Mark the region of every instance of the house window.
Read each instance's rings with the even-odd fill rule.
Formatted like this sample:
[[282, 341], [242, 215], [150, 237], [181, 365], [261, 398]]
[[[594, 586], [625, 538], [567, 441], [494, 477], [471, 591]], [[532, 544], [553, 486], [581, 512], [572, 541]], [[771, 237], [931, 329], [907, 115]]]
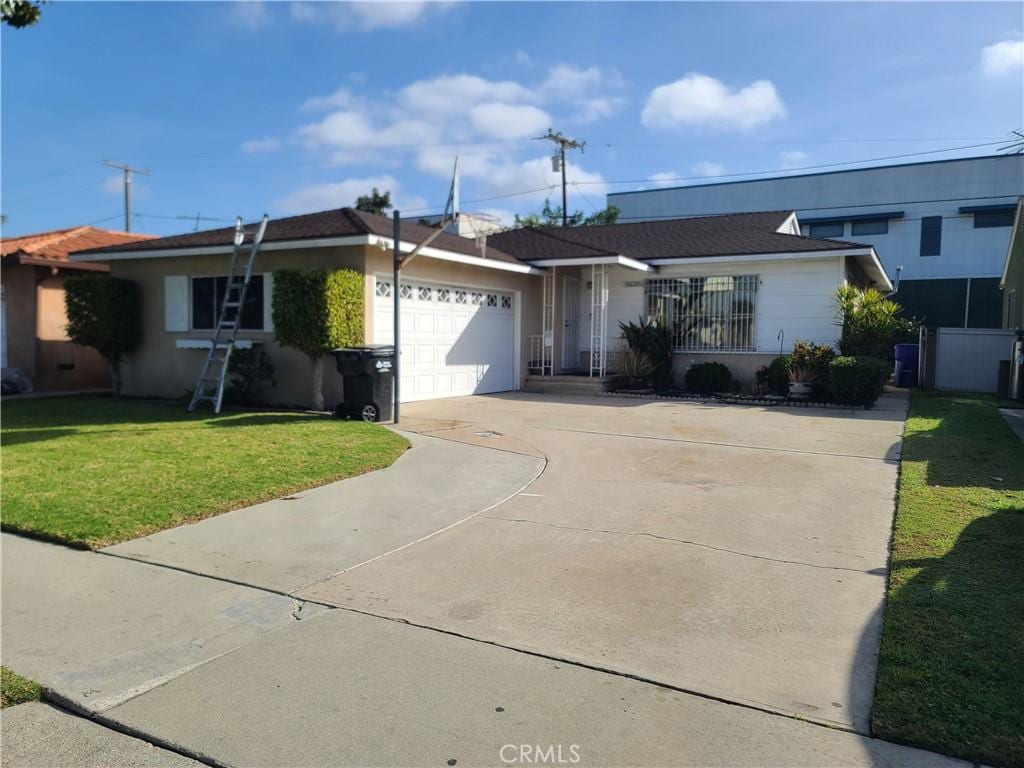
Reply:
[[501, 309], [512, 309], [512, 298], [509, 296], [501, 296]]
[[755, 325], [758, 279], [757, 275], [741, 275], [647, 280], [645, 287], [646, 308], [648, 316], [664, 318], [670, 325], [673, 335], [673, 350], [679, 352], [735, 352], [756, 351]]
[[871, 220], [864, 220], [852, 222], [851, 234], [855, 236], [862, 235], [873, 235], [888, 234], [889, 228], [889, 223], [887, 219], [873, 219]]
[[[191, 305], [192, 328], [196, 330], [213, 330], [219, 317], [227, 284], [227, 276], [191, 278]], [[253, 275], [250, 280], [241, 314], [240, 328], [246, 330], [264, 330], [264, 288], [262, 275]], [[238, 309], [229, 307], [226, 313], [228, 320], [237, 316]]]
[[941, 251], [942, 216], [929, 216], [921, 219], [920, 257], [939, 256]]
[[1008, 227], [1012, 226], [1015, 212], [1013, 208], [1002, 210], [978, 211], [974, 212], [974, 228], [985, 228]]
[[809, 224], [809, 235], [813, 237], [829, 238], [832, 237], [842, 237], [844, 233], [844, 222], [840, 221], [838, 222], [829, 222], [813, 224]]
[[378, 280], [375, 287], [375, 294], [379, 297], [386, 298], [391, 296], [391, 283]]
[[424, 286], [420, 286], [417, 290], [417, 295], [419, 300], [424, 301], [430, 301], [432, 297], [432, 292], [430, 288]]

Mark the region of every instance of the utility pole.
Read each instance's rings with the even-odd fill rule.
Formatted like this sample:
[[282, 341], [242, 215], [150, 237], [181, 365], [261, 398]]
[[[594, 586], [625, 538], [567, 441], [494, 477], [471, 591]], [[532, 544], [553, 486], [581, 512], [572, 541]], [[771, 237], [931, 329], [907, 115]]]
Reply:
[[125, 232], [131, 232], [131, 192], [132, 174], [137, 173], [148, 176], [150, 175], [150, 171], [143, 169], [134, 168], [125, 164], [118, 163], [108, 160], [104, 160], [106, 166], [122, 170], [123, 174], [124, 200]]
[[558, 147], [558, 153], [553, 159], [553, 165], [557, 164], [556, 170], [561, 170], [562, 188], [562, 212], [563, 226], [567, 226], [567, 193], [566, 170], [566, 149], [578, 149], [583, 153], [586, 142], [579, 142], [549, 128], [548, 132], [544, 136], [536, 137], [536, 140], [550, 140]]

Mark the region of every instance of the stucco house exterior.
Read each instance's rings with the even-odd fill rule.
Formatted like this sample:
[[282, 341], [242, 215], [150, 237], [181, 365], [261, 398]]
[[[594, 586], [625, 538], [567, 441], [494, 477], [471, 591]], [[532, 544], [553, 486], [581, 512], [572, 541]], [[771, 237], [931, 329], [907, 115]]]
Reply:
[[[792, 210], [577, 228], [518, 229], [491, 235], [484, 242], [444, 232], [402, 271], [401, 389], [403, 401], [518, 390], [542, 378], [566, 373], [601, 378], [613, 371], [621, 343], [618, 322], [656, 313], [665, 314], [676, 329], [675, 374], [680, 378], [691, 362], [722, 359], [740, 380], [752, 380], [754, 370], [800, 339], [832, 344], [838, 335], [832, 296], [844, 281], [891, 290], [891, 284], [872, 246], [804, 236]], [[220, 277], [225, 275], [233, 230], [226, 228], [83, 252], [72, 258], [108, 260], [113, 275], [139, 282], [144, 300], [143, 344], [123, 368], [127, 393], [176, 398], [192, 390], [212, 333]], [[301, 353], [276, 345], [272, 325], [273, 272], [278, 269], [349, 268], [364, 274], [366, 343], [392, 342], [392, 219], [347, 208], [270, 221], [266, 232], [239, 338], [263, 345], [276, 364], [278, 385], [266, 395], [272, 402], [302, 404], [308, 399], [309, 363]], [[402, 222], [400, 249], [407, 253], [435, 231], [425, 226]], [[324, 387], [327, 404], [341, 400], [341, 377], [325, 376]]]
[[110, 387], [110, 368], [94, 349], [72, 345], [66, 334], [67, 319], [64, 301], [64, 281], [71, 275], [109, 271], [107, 264], [84, 261], [69, 261], [71, 251], [137, 242], [151, 236], [109, 230], [88, 226], [80, 226], [1, 239], [0, 244], [2, 267], [0, 286], [0, 351], [4, 380], [24, 391], [63, 391]]

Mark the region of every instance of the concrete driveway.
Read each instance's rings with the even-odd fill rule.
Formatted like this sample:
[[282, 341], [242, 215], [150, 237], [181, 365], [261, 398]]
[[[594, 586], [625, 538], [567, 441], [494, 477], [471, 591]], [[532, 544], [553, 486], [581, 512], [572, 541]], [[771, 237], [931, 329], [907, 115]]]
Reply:
[[758, 408], [607, 398], [578, 399], [517, 395], [451, 399], [406, 406], [402, 428], [439, 438], [514, 450], [528, 445], [547, 458], [547, 468], [534, 483], [504, 503], [428, 539], [297, 592], [300, 598], [400, 619], [515, 648], [625, 674], [713, 697], [868, 732], [905, 400], [889, 395], [872, 411]]

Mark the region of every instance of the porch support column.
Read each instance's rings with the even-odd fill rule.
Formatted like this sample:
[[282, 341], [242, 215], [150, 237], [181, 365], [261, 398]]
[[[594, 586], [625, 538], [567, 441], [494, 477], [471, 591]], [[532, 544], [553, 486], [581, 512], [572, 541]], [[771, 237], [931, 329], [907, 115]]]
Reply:
[[607, 311], [608, 291], [606, 266], [602, 264], [592, 264], [591, 314], [590, 375], [604, 377], [606, 370], [607, 355], [606, 348], [607, 326]]
[[542, 328], [541, 351], [541, 375], [553, 375], [554, 321], [556, 274], [556, 267], [551, 267], [550, 271], [543, 275]]

